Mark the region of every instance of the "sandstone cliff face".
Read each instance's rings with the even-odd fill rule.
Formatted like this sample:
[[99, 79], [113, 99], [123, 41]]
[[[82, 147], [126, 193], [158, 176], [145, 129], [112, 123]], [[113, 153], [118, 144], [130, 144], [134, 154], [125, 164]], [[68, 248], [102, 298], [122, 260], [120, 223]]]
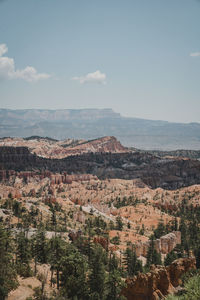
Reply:
[[[155, 250], [156, 248], [157, 252], [164, 254], [166, 254], [170, 252], [174, 249], [176, 245], [181, 243], [181, 232], [179, 231], [175, 231], [161, 237], [160, 239], [156, 239], [154, 242]], [[150, 246], [150, 241], [146, 241], [148, 242], [141, 243], [137, 243], [136, 246], [136, 255], [139, 256], [137, 257], [142, 256], [146, 257], [148, 252], [149, 244]]]
[[136, 276], [132, 278], [128, 278], [126, 281], [127, 287], [121, 293], [129, 300], [158, 300], [163, 298], [168, 294], [174, 291], [174, 288], [181, 284], [181, 276], [188, 271], [196, 268], [195, 262], [196, 264], [195, 258], [182, 258], [174, 261], [171, 265], [167, 267], [161, 266], [152, 266], [151, 271], [145, 274], [141, 273]]

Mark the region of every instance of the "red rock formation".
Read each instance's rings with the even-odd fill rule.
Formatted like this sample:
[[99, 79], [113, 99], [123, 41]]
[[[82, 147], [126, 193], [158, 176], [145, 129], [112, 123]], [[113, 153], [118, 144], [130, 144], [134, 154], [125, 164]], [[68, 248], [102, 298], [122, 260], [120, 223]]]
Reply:
[[73, 242], [79, 238], [80, 236], [81, 238], [82, 232], [81, 230], [77, 231], [75, 230], [71, 230], [68, 235], [71, 241]]
[[40, 157], [51, 158], [58, 158], [58, 159], [74, 155], [80, 155], [84, 153], [93, 152], [100, 152], [104, 153], [108, 152], [115, 153], [119, 153], [130, 152], [126, 147], [122, 146], [120, 142], [116, 138], [112, 136], [107, 136], [89, 141], [79, 140], [74, 143], [73, 140], [61, 141], [55, 141], [53, 142], [49, 140], [44, 138], [32, 140], [24, 140], [20, 138], [13, 138], [6, 139], [6, 138], [2, 141], [0, 141], [0, 146], [2, 146], [27, 147], [31, 152], [33, 154], [39, 155]]
[[109, 243], [108, 238], [102, 237], [98, 236], [100, 237], [94, 237], [93, 242], [96, 243], [100, 244], [106, 251], [108, 248]]
[[174, 291], [174, 288], [181, 284], [181, 276], [188, 271], [196, 268], [195, 262], [196, 264], [195, 258], [182, 258], [174, 261], [170, 266], [166, 267], [162, 266], [152, 267], [149, 273], [144, 274], [140, 273], [132, 278], [128, 278], [126, 281], [127, 287], [121, 293], [129, 300], [142, 300], [146, 299], [151, 300], [158, 300], [162, 298], [168, 294]]
[[85, 223], [85, 214], [84, 213], [80, 211], [81, 212], [79, 212], [74, 215], [74, 219], [79, 222], [81, 223]]
[[115, 137], [111, 136], [107, 136], [101, 138], [86, 142], [85, 142], [74, 147], [70, 147], [66, 148], [66, 156], [73, 155], [81, 154], [89, 152], [100, 152], [104, 153], [108, 152], [115, 153], [120, 153], [129, 152], [129, 150], [123, 146], [121, 144]]
[[[156, 239], [154, 242], [154, 246], [158, 253], [166, 254], [172, 251], [176, 246], [176, 245], [181, 243], [181, 232], [177, 231], [175, 231], [161, 237], [160, 239]], [[139, 258], [139, 256], [143, 256], [146, 257], [148, 252], [149, 244], [150, 246], [150, 241], [148, 241], [143, 243], [141, 242], [137, 243], [135, 247], [136, 247], [136, 254]]]
[[96, 176], [89, 174], [79, 174], [69, 175], [65, 172], [61, 174], [55, 173], [57, 174], [53, 174], [49, 171], [44, 171], [41, 173], [30, 171], [25, 171], [17, 172], [13, 170], [7, 170], [9, 171], [4, 170], [0, 170], [0, 181], [4, 182], [8, 181], [15, 176], [16, 177], [23, 178], [24, 181], [29, 182], [31, 177], [32, 178], [36, 178], [39, 180], [41, 180], [45, 178], [50, 178], [51, 184], [59, 184], [64, 183], [70, 184], [74, 181], [88, 181], [93, 180], [91, 179], [97, 180], [97, 176]]
[[53, 196], [49, 196], [51, 197], [46, 197], [44, 201], [44, 202], [46, 205], [51, 204], [55, 203], [54, 204], [56, 203], [56, 198]]
[[31, 189], [30, 192], [30, 196], [35, 197], [36, 197], [36, 193], [35, 189]]
[[173, 232], [161, 237], [160, 240], [160, 245], [161, 249], [160, 252], [164, 254], [166, 254], [170, 252], [174, 249], [177, 244], [181, 244], [181, 232], [177, 231], [175, 231]]
[[55, 196], [55, 190], [51, 184], [48, 189], [48, 193], [51, 195]]
[[13, 196], [13, 197], [17, 199], [21, 198], [21, 196], [22, 196], [20, 191], [18, 190], [16, 190]]
[[176, 204], [172, 204], [167, 202], [161, 203], [157, 202], [153, 205], [156, 207], [160, 209], [162, 209], [170, 211], [177, 211], [178, 207], [178, 205]]

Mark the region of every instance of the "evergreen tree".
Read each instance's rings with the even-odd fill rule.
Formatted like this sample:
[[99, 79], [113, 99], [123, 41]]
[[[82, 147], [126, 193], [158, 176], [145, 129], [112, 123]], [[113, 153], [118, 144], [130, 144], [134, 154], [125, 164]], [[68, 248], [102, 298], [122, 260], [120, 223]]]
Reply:
[[178, 229], [178, 223], [177, 218], [174, 218], [172, 224], [172, 228], [171, 228], [173, 231], [177, 231]]
[[34, 256], [36, 261], [42, 263], [47, 263], [48, 253], [49, 251], [47, 242], [46, 237], [46, 233], [44, 227], [41, 225], [38, 230], [36, 234], [33, 239], [33, 248], [32, 248]]
[[196, 259], [196, 266], [199, 270], [200, 268], [200, 246], [199, 248], [197, 247], [194, 252]]
[[162, 264], [161, 257], [160, 253], [157, 252], [154, 246], [154, 240], [153, 235], [150, 240], [150, 244], [147, 255], [147, 259], [146, 266], [149, 267], [150, 267], [151, 264], [161, 265]]
[[171, 264], [172, 262], [178, 258], [178, 256], [176, 252], [172, 250], [172, 251], [168, 253], [164, 261], [164, 265], [166, 266]]
[[184, 248], [187, 247], [189, 246], [186, 244], [188, 244], [187, 233], [187, 229], [186, 220], [183, 218], [182, 217], [180, 223], [181, 239], [181, 244]]
[[120, 272], [118, 268], [118, 261], [115, 255], [111, 255], [110, 253], [109, 264], [108, 263], [109, 268], [109, 274], [106, 283], [106, 300], [113, 300], [122, 299], [122, 296], [120, 296], [120, 293], [122, 289], [125, 285], [123, 281], [121, 280], [121, 276]]
[[127, 248], [125, 252], [125, 254], [124, 263], [126, 268], [127, 274], [128, 276], [132, 276], [136, 275], [139, 271], [142, 272], [142, 265], [141, 261], [137, 259], [136, 253], [133, 248]]
[[76, 299], [83, 300], [88, 299], [88, 289], [86, 277], [87, 268], [87, 264], [85, 258], [78, 252], [74, 246], [69, 245], [65, 255], [62, 259], [61, 278], [61, 293], [65, 298], [66, 299]]
[[124, 224], [123, 224], [121, 216], [117, 216], [116, 221], [116, 230], [118, 230], [122, 231], [123, 227]]
[[51, 265], [51, 285], [52, 283], [54, 273], [54, 269], [56, 271], [57, 287], [58, 291], [60, 286], [59, 284], [60, 282], [60, 274], [62, 263], [62, 259], [65, 255], [66, 248], [66, 244], [60, 237], [56, 236], [57, 237], [52, 238], [49, 243], [50, 245], [50, 250], [49, 261]]
[[23, 232], [21, 232], [17, 235], [16, 240], [16, 262], [17, 270], [18, 274], [19, 274], [24, 277], [28, 277], [31, 276], [31, 269], [29, 264], [31, 259], [31, 252], [30, 243], [28, 239], [28, 238], [25, 237], [25, 233]]
[[0, 227], [0, 300], [5, 300], [6, 297], [11, 290], [16, 288], [18, 284], [17, 279], [14, 262], [13, 263], [12, 250], [12, 241], [10, 235], [10, 234], [1, 224]]
[[[97, 245], [96, 244], [93, 248], [90, 265], [89, 283], [90, 289], [90, 293], [91, 299], [103, 299], [105, 294], [105, 276], [106, 278], [104, 263], [104, 256], [103, 249], [101, 246]], [[100, 298], [93, 298], [95, 297], [99, 296], [98, 297]]]
[[57, 221], [56, 212], [54, 208], [52, 208], [51, 222], [53, 230], [56, 231]]
[[164, 222], [159, 222], [158, 226], [157, 227], [154, 231], [154, 235], [156, 239], [158, 239], [162, 236], [166, 234], [166, 229], [164, 224], [162, 223]]
[[121, 275], [119, 271], [120, 270], [114, 269], [109, 274], [107, 282], [107, 291], [106, 300], [120, 300], [124, 299], [121, 295], [120, 297], [120, 293], [122, 289], [125, 285], [123, 281], [121, 279]]

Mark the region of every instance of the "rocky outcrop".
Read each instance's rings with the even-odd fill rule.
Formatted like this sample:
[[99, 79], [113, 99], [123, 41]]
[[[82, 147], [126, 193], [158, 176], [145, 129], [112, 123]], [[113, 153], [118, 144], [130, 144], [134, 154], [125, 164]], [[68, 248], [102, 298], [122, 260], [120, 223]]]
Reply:
[[74, 181], [89, 181], [93, 179], [97, 180], [97, 177], [90, 174], [79, 174], [69, 175], [65, 173], [63, 174], [52, 174], [50, 175], [51, 181], [52, 184], [56, 184], [65, 183], [70, 184]]
[[73, 218], [76, 222], [83, 223], [81, 224], [85, 223], [86, 218], [84, 213], [81, 211], [79, 211], [75, 213], [74, 214]]
[[93, 242], [99, 244], [106, 250], [108, 250], [109, 243], [108, 238], [99, 236], [98, 237], [94, 237]]
[[175, 248], [177, 244], [181, 244], [181, 232], [179, 231], [175, 231], [161, 237], [160, 240], [160, 252], [164, 254], [166, 254], [170, 252]]
[[66, 184], [70, 184], [74, 181], [78, 182], [81, 181], [89, 181], [93, 179], [96, 180], [97, 178], [96, 176], [89, 174], [80, 174], [68, 175], [65, 171], [61, 174], [57, 173], [53, 174], [49, 171], [35, 172], [37, 171], [23, 171], [19, 172], [12, 170], [0, 170], [0, 181], [5, 182], [14, 180], [16, 176], [17, 177], [23, 179], [26, 183], [30, 182], [31, 178], [35, 178], [39, 180], [41, 180], [45, 178], [50, 178], [51, 184], [54, 185], [58, 185], [62, 183]]
[[82, 231], [81, 230], [75, 231], [77, 230], [71, 230], [68, 235], [69, 239], [73, 242], [77, 240], [78, 238], [82, 236]]
[[32, 154], [36, 153], [35, 154], [41, 157], [55, 159], [62, 159], [62, 158], [74, 155], [79, 155], [90, 152], [94, 153], [98, 152], [101, 153], [105, 153], [109, 152], [114, 153], [122, 153], [130, 151], [119, 142], [115, 137], [111, 136], [106, 136], [96, 139], [87, 141], [83, 140], [74, 140], [70, 139], [62, 141], [59, 141], [46, 138], [35, 137], [29, 139], [15, 138], [6, 138], [0, 139], [0, 146], [28, 147], [28, 148]]
[[[181, 243], [181, 232], [179, 231], [175, 231], [163, 236], [159, 239], [154, 240], [154, 246], [158, 253], [166, 254], [172, 251], [176, 246], [176, 245]], [[139, 258], [139, 256], [143, 256], [146, 257], [147, 255], [150, 243], [150, 241], [146, 241], [148, 242], [143, 242], [138, 243], [135, 245], [136, 249], [136, 254]]]
[[74, 155], [81, 154], [89, 152], [98, 153], [108, 153], [106, 152], [113, 153], [120, 153], [129, 152], [129, 150], [120, 143], [115, 137], [111, 136], [108, 136], [104, 137], [85, 142], [74, 147], [67, 147], [68, 155], [65, 156], [72, 155]]
[[176, 260], [170, 265], [166, 267], [162, 266], [152, 266], [150, 272], [145, 274], [140, 273], [132, 278], [128, 278], [126, 281], [126, 287], [121, 293], [129, 300], [146, 300], [144, 299], [153, 300], [158, 300], [163, 298], [168, 294], [174, 291], [176, 286], [177, 288], [181, 283], [181, 276], [188, 271], [196, 268], [195, 262], [196, 264], [195, 258], [181, 258]]

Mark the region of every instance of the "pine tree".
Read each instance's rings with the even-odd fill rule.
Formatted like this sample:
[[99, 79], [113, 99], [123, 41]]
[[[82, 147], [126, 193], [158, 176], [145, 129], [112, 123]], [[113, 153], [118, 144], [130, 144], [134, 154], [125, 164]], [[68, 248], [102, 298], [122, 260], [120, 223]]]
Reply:
[[12, 251], [12, 242], [10, 234], [1, 224], [0, 226], [0, 300], [4, 300], [8, 294], [11, 290], [16, 288], [18, 284], [17, 279], [16, 271], [15, 270], [15, 266], [13, 262]]
[[125, 252], [124, 264], [125, 264], [126, 269], [128, 277], [129, 276], [133, 276], [137, 274], [138, 272], [142, 272], [142, 265], [141, 261], [137, 259], [136, 253], [134, 249], [133, 250], [133, 246], [132, 248], [127, 248]]
[[49, 261], [51, 265], [51, 285], [53, 279], [54, 269], [56, 272], [57, 284], [57, 288], [59, 291], [60, 283], [60, 272], [62, 264], [62, 258], [65, 254], [66, 248], [66, 244], [60, 237], [56, 236], [57, 237], [52, 238], [49, 243], [50, 245], [50, 250]]
[[47, 260], [49, 251], [47, 242], [46, 237], [46, 233], [44, 227], [41, 225], [38, 230], [36, 234], [33, 238], [33, 246], [32, 248], [34, 257], [37, 262], [43, 263], [47, 263]]
[[166, 234], [166, 229], [164, 224], [162, 223], [164, 222], [159, 222], [158, 226], [157, 227], [154, 231], [154, 234], [155, 238], [159, 239], [160, 237]]
[[164, 265], [166, 266], [171, 264], [172, 262], [178, 258], [178, 256], [175, 251], [172, 250], [172, 251], [168, 253], [164, 261]]
[[89, 284], [90, 288], [90, 295], [91, 299], [97, 299], [93, 297], [95, 296], [96, 298], [98, 294], [99, 299], [103, 299], [105, 291], [105, 276], [106, 278], [104, 263], [104, 258], [103, 249], [101, 246], [97, 245], [96, 244], [93, 248], [93, 251], [90, 264]]
[[121, 216], [117, 216], [116, 221], [116, 230], [118, 230], [122, 231], [124, 224], [123, 224]]
[[28, 277], [31, 276], [31, 269], [29, 264], [31, 259], [31, 254], [30, 241], [25, 237], [25, 233], [24, 232], [20, 232], [16, 237], [16, 260], [17, 270], [18, 274], [19, 274], [24, 277]]
[[125, 285], [123, 281], [121, 279], [121, 275], [119, 271], [120, 270], [115, 269], [110, 272], [108, 278], [106, 285], [107, 285], [107, 291], [106, 300], [118, 300], [123, 299], [121, 295], [120, 294], [122, 289]]
[[56, 212], [54, 208], [52, 210], [51, 222], [53, 230], [56, 231], [57, 221]]
[[118, 268], [118, 261], [115, 255], [111, 255], [110, 253], [109, 264], [109, 273], [108, 277], [106, 281], [106, 300], [113, 300], [122, 299], [122, 296], [120, 296], [120, 293], [122, 289], [125, 285], [123, 281], [121, 280], [121, 276], [120, 272]]
[[181, 244], [185, 249], [185, 247], [187, 243], [187, 229], [186, 220], [183, 218], [182, 217], [180, 223], [181, 239]]
[[86, 277], [87, 269], [87, 264], [85, 259], [78, 251], [74, 246], [70, 245], [69, 245], [65, 255], [64, 255], [62, 259], [61, 276], [61, 293], [65, 298], [66, 299], [75, 299], [84, 300], [88, 299], [88, 289]]
[[154, 240], [153, 235], [150, 240], [150, 244], [147, 255], [147, 259], [146, 266], [149, 267], [150, 267], [151, 264], [160, 265], [162, 264], [161, 257], [160, 253], [157, 252], [154, 246]]

